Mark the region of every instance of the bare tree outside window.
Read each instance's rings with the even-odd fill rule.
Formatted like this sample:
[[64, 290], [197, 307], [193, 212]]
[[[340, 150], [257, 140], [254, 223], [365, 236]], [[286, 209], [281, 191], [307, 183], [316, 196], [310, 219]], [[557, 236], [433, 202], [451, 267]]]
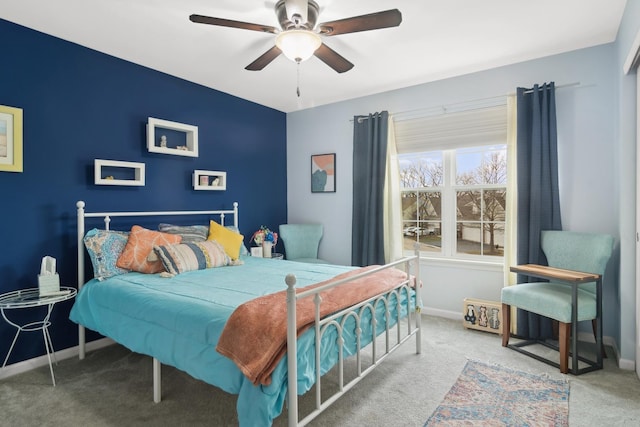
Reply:
[[[504, 235], [506, 214], [506, 180], [507, 176], [506, 153], [506, 146], [499, 145], [455, 150], [399, 155], [402, 191], [403, 231], [406, 249], [412, 249], [415, 242], [419, 243], [422, 251], [442, 253], [443, 241], [448, 240], [452, 249], [449, 255], [460, 254], [479, 256], [504, 256]], [[455, 211], [445, 207], [443, 203], [446, 196], [455, 201]], [[443, 229], [443, 214], [450, 220], [450, 231]], [[454, 182], [449, 183], [447, 176], [451, 176]]]
[[465, 189], [456, 191], [457, 223], [457, 252], [461, 253], [482, 255], [503, 256], [504, 252], [504, 238], [506, 202], [506, 174], [507, 170], [506, 153], [506, 148], [489, 149], [483, 147], [463, 150], [456, 155], [456, 165], [466, 162], [466, 168], [462, 166], [463, 171], [456, 176], [456, 184]]

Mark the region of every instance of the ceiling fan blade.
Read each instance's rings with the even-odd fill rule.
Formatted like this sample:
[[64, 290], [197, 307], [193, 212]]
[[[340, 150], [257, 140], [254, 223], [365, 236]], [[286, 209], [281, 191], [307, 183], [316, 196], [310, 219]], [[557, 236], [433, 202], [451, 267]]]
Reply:
[[303, 24], [307, 22], [308, 16], [308, 0], [285, 0], [285, 6], [288, 19], [292, 22], [295, 22], [295, 18], [294, 15], [298, 15], [300, 20]]
[[279, 30], [271, 26], [249, 23], [225, 19], [193, 14], [189, 18], [192, 22], [197, 23], [219, 26], [243, 29], [276, 34]]
[[391, 10], [383, 11], [344, 19], [325, 23], [319, 24], [320, 32], [325, 35], [330, 36], [365, 31], [398, 26], [402, 21], [402, 17], [401, 12], [396, 8]]
[[265, 67], [270, 63], [282, 53], [280, 49], [276, 46], [274, 46], [263, 54], [250, 64], [244, 68], [247, 70], [252, 71], [257, 71], [261, 70]]
[[315, 52], [314, 55], [317, 57], [330, 67], [334, 69], [336, 72], [341, 73], [348, 71], [353, 68], [354, 65], [339, 54], [327, 46], [323, 43]]

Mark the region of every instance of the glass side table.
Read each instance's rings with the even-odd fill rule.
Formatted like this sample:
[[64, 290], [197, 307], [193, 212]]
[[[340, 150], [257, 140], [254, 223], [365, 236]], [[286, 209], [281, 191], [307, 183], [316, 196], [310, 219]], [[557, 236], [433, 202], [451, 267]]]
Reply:
[[[55, 379], [52, 364], [52, 355], [56, 363], [54, 350], [48, 328], [51, 324], [50, 317], [53, 308], [56, 303], [68, 300], [74, 298], [78, 291], [74, 288], [61, 286], [60, 291], [54, 295], [40, 296], [38, 288], [32, 288], [13, 291], [5, 293], [0, 295], [0, 311], [5, 321], [16, 328], [17, 330], [2, 367], [5, 367], [20, 333], [23, 332], [42, 331], [44, 342], [49, 364], [53, 386], [55, 386]], [[46, 315], [43, 320], [20, 325], [10, 320], [7, 316], [6, 311], [11, 310], [38, 307], [41, 306], [47, 306], [47, 310]]]

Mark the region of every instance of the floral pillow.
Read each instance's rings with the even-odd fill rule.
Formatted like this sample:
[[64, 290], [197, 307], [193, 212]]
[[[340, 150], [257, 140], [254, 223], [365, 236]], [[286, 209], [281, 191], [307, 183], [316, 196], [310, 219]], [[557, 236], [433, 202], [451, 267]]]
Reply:
[[117, 275], [126, 273], [129, 271], [116, 266], [117, 260], [125, 248], [128, 238], [128, 233], [124, 232], [107, 230], [100, 230], [95, 228], [88, 231], [83, 239], [86, 248], [89, 254], [92, 263], [95, 279], [102, 280]]
[[146, 229], [135, 224], [131, 229], [125, 248], [116, 263], [117, 267], [149, 274], [158, 273], [164, 271], [164, 267], [161, 261], [155, 257], [148, 257], [153, 251], [153, 247], [179, 243], [181, 242], [182, 237], [179, 235], [170, 234]]

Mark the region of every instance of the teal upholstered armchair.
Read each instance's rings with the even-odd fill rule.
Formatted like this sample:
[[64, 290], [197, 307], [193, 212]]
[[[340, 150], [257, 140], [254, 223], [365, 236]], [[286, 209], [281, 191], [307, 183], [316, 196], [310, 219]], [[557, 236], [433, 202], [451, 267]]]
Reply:
[[[613, 238], [607, 235], [561, 231], [541, 231], [541, 247], [547, 259], [549, 267], [591, 274], [565, 274], [561, 271], [547, 271], [543, 268], [534, 268], [528, 272], [519, 271], [532, 277], [549, 278], [549, 282], [524, 283], [503, 288], [501, 293], [503, 320], [502, 331], [502, 345], [513, 349], [560, 368], [561, 373], [569, 372], [576, 374], [602, 368], [603, 347], [602, 342], [602, 279], [613, 248]], [[558, 322], [558, 346], [551, 344], [547, 341], [529, 340], [509, 345], [510, 331], [510, 310], [512, 306], [545, 316]], [[596, 362], [579, 356], [577, 344], [577, 323], [591, 320], [596, 342]], [[559, 351], [559, 363], [523, 349], [526, 345], [541, 344]], [[578, 360], [587, 363], [587, 367], [578, 370]], [[572, 369], [568, 369], [568, 358], [570, 351], [572, 356]], [[572, 350], [568, 349], [570, 340]]]
[[318, 258], [319, 243], [323, 235], [323, 226], [320, 224], [283, 224], [279, 226], [279, 235], [284, 244], [286, 256], [287, 260], [312, 263], [326, 263], [326, 261]]

